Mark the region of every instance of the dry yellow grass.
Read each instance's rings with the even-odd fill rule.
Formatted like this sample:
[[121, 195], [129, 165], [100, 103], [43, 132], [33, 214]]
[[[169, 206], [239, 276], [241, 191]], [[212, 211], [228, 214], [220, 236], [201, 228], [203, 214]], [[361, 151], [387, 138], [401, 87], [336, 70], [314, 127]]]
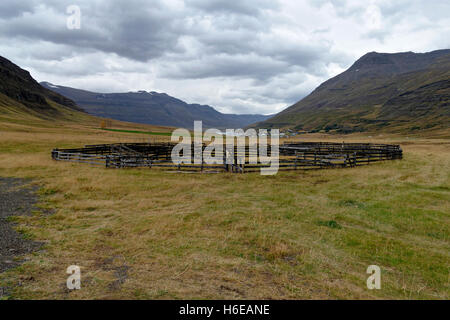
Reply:
[[[30, 255], [30, 260], [20, 267], [0, 275], [0, 285], [11, 287], [11, 298], [66, 299], [175, 299], [216, 298], [259, 299], [414, 298], [449, 299], [449, 247], [450, 141], [394, 137], [363, 137], [301, 136], [305, 140], [401, 142], [405, 153], [405, 160], [374, 164], [368, 167], [308, 172], [282, 172], [275, 176], [216, 174], [187, 174], [145, 169], [129, 170], [110, 170], [78, 164], [51, 161], [50, 150], [55, 147], [78, 147], [84, 144], [118, 142], [140, 142], [167, 137], [131, 134], [98, 130], [99, 124], [61, 124], [56, 127], [44, 123], [2, 122], [0, 132], [0, 175], [31, 178], [42, 187], [42, 207], [55, 209], [53, 215], [37, 214], [18, 219], [20, 231], [33, 238], [46, 243], [43, 250]], [[82, 290], [69, 292], [65, 287], [66, 267], [78, 264], [82, 270]], [[366, 288], [366, 269], [373, 263], [382, 268], [382, 290], [370, 291]], [[121, 128], [154, 130], [145, 126], [133, 127], [129, 124], [119, 124]]]

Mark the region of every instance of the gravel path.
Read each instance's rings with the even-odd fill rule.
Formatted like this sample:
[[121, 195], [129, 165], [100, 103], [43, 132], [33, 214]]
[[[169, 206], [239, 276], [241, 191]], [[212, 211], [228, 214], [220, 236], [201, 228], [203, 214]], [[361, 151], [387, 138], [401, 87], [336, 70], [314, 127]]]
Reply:
[[17, 266], [22, 262], [19, 257], [25, 254], [30, 253], [38, 249], [42, 244], [29, 240], [23, 239], [22, 235], [18, 233], [14, 230], [14, 223], [8, 221], [8, 217], [20, 215], [29, 215], [35, 208], [34, 206], [38, 200], [38, 196], [36, 195], [37, 187], [32, 187], [28, 186], [29, 180], [14, 178], [6, 178], [0, 177], [0, 273], [6, 270]]

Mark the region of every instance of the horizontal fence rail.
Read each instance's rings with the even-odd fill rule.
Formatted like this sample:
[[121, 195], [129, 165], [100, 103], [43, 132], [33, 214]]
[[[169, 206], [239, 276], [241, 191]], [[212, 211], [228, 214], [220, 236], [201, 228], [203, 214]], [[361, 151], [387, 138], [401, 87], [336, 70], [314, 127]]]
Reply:
[[[52, 149], [52, 156], [53, 160], [83, 163], [110, 168], [135, 168], [146, 167], [150, 168], [157, 167], [169, 169], [194, 171], [217, 172], [222, 171], [239, 173], [256, 171], [266, 167], [270, 167], [270, 163], [253, 162], [250, 160], [261, 160], [262, 155], [258, 145], [229, 148], [225, 145], [211, 153], [214, 159], [220, 159], [215, 163], [205, 163], [204, 158], [201, 162], [193, 159], [202, 159], [199, 153], [203, 154], [207, 145], [198, 146], [190, 145], [191, 163], [172, 163], [171, 154], [175, 144], [171, 143], [122, 143], [118, 144], [88, 145], [83, 148], [69, 149]], [[402, 148], [398, 145], [359, 143], [297, 142], [299, 143], [286, 143], [279, 146], [279, 170], [299, 170], [337, 168], [353, 167], [365, 165], [381, 161], [402, 159]], [[267, 155], [271, 155], [270, 145], [268, 146]]]

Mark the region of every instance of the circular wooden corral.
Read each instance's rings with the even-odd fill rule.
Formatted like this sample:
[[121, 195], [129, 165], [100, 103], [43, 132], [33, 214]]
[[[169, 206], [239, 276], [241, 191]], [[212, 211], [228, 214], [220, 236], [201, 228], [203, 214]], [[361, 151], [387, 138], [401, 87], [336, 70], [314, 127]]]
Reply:
[[[191, 163], [173, 163], [171, 153], [175, 144], [169, 143], [121, 143], [116, 144], [88, 145], [83, 148], [73, 149], [54, 149], [51, 155], [54, 160], [76, 162], [104, 166], [108, 168], [127, 168], [146, 167], [150, 168], [157, 167], [170, 168], [179, 170], [183, 169], [193, 171], [212, 171], [245, 172], [258, 171], [262, 168], [270, 166], [270, 162], [266, 164], [259, 163], [249, 163], [249, 158], [259, 159], [260, 153], [259, 146], [247, 147], [243, 150], [235, 147], [234, 152], [226, 152], [226, 145], [223, 146], [223, 151], [217, 151], [212, 155], [221, 160], [220, 163], [207, 164], [203, 161], [199, 162], [194, 161], [194, 150], [200, 150], [191, 145]], [[398, 145], [361, 143], [299, 142], [295, 143], [285, 143], [279, 146], [279, 170], [297, 170], [352, 167], [364, 165], [380, 161], [402, 159], [402, 148]], [[271, 152], [269, 147], [267, 152], [270, 158]], [[202, 152], [206, 146], [202, 145]]]

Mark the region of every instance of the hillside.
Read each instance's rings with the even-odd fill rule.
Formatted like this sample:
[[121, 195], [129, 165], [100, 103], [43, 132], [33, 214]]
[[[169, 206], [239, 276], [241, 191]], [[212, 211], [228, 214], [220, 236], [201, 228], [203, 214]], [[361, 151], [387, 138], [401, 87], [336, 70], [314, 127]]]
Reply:
[[268, 119], [268, 116], [260, 115], [247, 115], [225, 114], [219, 112], [207, 105], [190, 104], [163, 93], [141, 91], [124, 93], [109, 93], [111, 94], [98, 93], [56, 85], [46, 82], [41, 82], [42, 86], [72, 99], [85, 110], [92, 115], [124, 121], [155, 125], [192, 128], [195, 120], [202, 120], [204, 127], [223, 129], [226, 128], [238, 128], [245, 127], [251, 124]]
[[63, 117], [67, 112], [76, 111], [83, 111], [78, 107], [74, 101], [43, 87], [36, 81], [32, 78], [29, 72], [21, 68], [5, 58], [0, 57], [0, 109], [2, 114], [15, 110], [17, 112], [25, 112], [42, 118], [55, 117]]
[[435, 129], [449, 127], [450, 119], [450, 50], [439, 50], [427, 53], [416, 53], [410, 52], [390, 54], [372, 52], [365, 55], [358, 60], [346, 71], [322, 84], [309, 95], [297, 103], [264, 122], [255, 126], [271, 128], [276, 127], [310, 131], [352, 132], [378, 130], [382, 129], [388, 131], [397, 132], [424, 129]]

